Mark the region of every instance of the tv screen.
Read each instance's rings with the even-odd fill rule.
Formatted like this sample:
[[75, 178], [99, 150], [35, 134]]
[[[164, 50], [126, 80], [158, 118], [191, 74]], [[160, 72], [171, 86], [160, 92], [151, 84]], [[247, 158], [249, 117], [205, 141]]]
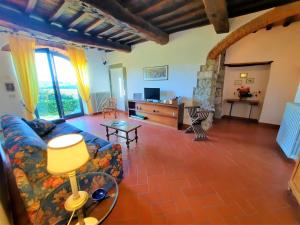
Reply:
[[145, 100], [158, 100], [159, 102], [160, 98], [160, 88], [144, 88], [144, 96]]

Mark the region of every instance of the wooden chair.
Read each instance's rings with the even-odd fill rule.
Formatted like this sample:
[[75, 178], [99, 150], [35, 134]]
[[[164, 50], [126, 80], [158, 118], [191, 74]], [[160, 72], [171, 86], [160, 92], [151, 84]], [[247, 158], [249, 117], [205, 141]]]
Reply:
[[103, 114], [105, 119], [105, 114], [108, 113], [109, 113], [109, 116], [111, 112], [114, 112], [115, 118], [117, 118], [117, 99], [113, 97], [109, 98], [107, 98], [104, 103], [103, 110]]

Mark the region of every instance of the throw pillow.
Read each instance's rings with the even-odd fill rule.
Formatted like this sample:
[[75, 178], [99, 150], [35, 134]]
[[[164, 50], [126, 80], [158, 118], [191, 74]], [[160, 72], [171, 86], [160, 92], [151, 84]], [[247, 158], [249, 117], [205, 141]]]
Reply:
[[46, 135], [53, 130], [56, 126], [53, 122], [42, 119], [35, 119], [31, 121], [28, 121], [24, 119], [25, 122], [41, 137], [45, 136]]

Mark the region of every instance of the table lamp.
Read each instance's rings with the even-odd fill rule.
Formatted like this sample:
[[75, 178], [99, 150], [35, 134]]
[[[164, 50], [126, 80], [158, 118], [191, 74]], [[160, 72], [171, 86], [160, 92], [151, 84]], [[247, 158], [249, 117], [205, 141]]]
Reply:
[[78, 209], [78, 218], [79, 222], [75, 225], [96, 225], [99, 221], [95, 218], [91, 217], [83, 218], [82, 207], [87, 201], [89, 197], [87, 192], [83, 191], [78, 191], [78, 186], [76, 176], [76, 170], [88, 162], [89, 158], [89, 154], [85, 143], [82, 135], [78, 134], [67, 134], [55, 138], [49, 141], [48, 145], [47, 154], [47, 169], [50, 174], [57, 175], [68, 174], [70, 180], [72, 195], [68, 197], [64, 205], [66, 210], [72, 212]]

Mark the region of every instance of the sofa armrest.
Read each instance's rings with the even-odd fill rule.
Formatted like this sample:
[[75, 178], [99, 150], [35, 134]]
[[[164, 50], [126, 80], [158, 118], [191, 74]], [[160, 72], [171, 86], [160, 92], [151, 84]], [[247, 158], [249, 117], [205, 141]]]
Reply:
[[116, 179], [119, 183], [123, 177], [122, 149], [120, 144], [114, 144], [108, 149], [104, 150], [100, 150], [98, 149], [97, 153], [97, 157], [91, 159], [92, 164], [96, 167], [97, 167], [99, 171], [103, 171], [111, 175], [116, 178]]
[[35, 216], [36, 213], [40, 206], [40, 202], [36, 195], [35, 194], [26, 174], [22, 169], [18, 168], [14, 168], [13, 170], [13, 174], [19, 191], [28, 215], [31, 222], [33, 223]]

